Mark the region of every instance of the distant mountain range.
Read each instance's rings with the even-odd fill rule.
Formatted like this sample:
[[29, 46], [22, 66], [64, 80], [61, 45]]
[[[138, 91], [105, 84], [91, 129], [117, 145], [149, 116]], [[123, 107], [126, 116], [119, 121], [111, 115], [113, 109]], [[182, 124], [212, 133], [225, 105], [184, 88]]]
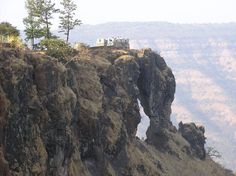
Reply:
[[226, 39], [233, 40], [232, 36], [236, 36], [236, 23], [214, 24], [177, 24], [162, 22], [119, 22], [115, 23], [107, 23], [96, 25], [84, 25], [80, 26], [78, 30], [74, 30], [71, 35], [71, 42], [76, 42], [79, 40], [83, 42], [86, 42], [90, 44], [94, 44], [96, 38], [101, 37], [107, 38], [113, 36], [118, 36], [130, 38], [132, 40], [146, 40], [148, 39], [152, 41], [165, 38], [172, 39], [187, 39], [192, 38], [190, 39], [214, 38], [222, 38]]
[[177, 82], [177, 86], [176, 97], [172, 107], [172, 119], [175, 124], [180, 121], [188, 122], [193, 121], [203, 124], [206, 128], [207, 138], [207, 145], [215, 147], [222, 155], [220, 161], [228, 168], [235, 169], [236, 162], [235, 158], [236, 154], [236, 65], [236, 23], [218, 24], [176, 24], [160, 22], [120, 22], [118, 23], [108, 23], [96, 25], [82, 25], [78, 30], [74, 30], [71, 34], [71, 42], [82, 42], [94, 45], [97, 38], [105, 38], [113, 36], [117, 36], [129, 38], [132, 48], [138, 48], [149, 47], [158, 52], [163, 56], [168, 64], [172, 69], [175, 75]]

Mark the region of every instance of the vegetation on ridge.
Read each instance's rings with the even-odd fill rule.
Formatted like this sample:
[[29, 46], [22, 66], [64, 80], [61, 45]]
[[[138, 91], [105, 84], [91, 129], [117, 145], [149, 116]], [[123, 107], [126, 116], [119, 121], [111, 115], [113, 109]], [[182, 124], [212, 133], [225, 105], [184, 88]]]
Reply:
[[13, 25], [7, 22], [3, 22], [1, 23], [0, 24], [0, 35], [6, 36], [9, 35], [18, 37], [19, 35], [19, 30], [17, 30], [17, 28], [13, 26], [11, 26]]
[[16, 27], [12, 26], [13, 25], [7, 22], [3, 22], [1, 23], [0, 24], [0, 46], [7, 47], [5, 46], [11, 47], [15, 47], [19, 48], [23, 46], [22, 42], [19, 36], [19, 31]]
[[60, 59], [68, 60], [66, 59], [71, 56], [73, 55], [74, 49], [69, 46], [64, 40], [59, 39], [55, 39], [51, 38], [53, 39], [43, 39], [40, 43], [40, 48], [47, 48], [47, 50], [45, 50], [46, 54], [53, 57]]
[[43, 39], [41, 38], [48, 39], [55, 38], [52, 34], [51, 30], [52, 22], [53, 17], [54, 19], [54, 14], [59, 13], [60, 15], [60, 23], [59, 28], [62, 30], [59, 32], [63, 32], [66, 36], [66, 42], [68, 43], [70, 31], [76, 26], [81, 24], [81, 20], [75, 19], [75, 12], [77, 8], [76, 4], [71, 0], [62, 0], [61, 4], [63, 8], [62, 10], [56, 8], [54, 3], [50, 0], [26, 0], [25, 5], [25, 7], [27, 11], [28, 16], [23, 20], [25, 27], [26, 40], [30, 40], [31, 42], [32, 49], [35, 49], [35, 39]]

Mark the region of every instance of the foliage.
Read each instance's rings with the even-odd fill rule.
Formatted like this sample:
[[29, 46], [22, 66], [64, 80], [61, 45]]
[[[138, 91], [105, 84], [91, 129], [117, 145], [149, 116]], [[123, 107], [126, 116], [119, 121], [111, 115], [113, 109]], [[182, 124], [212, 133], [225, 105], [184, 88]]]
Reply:
[[10, 38], [9, 36], [9, 41], [10, 47], [15, 48], [23, 48], [24, 46], [22, 40], [21, 41], [20, 37], [15, 36], [11, 36]]
[[25, 26], [25, 30], [24, 31], [26, 35], [26, 40], [31, 40], [31, 43], [33, 49], [34, 47], [34, 40], [38, 38], [40, 38], [44, 36], [44, 30], [41, 25], [40, 18], [40, 16], [37, 9], [38, 7], [37, 8], [38, 2], [37, 4], [36, 0], [26, 0], [26, 2], [25, 6], [27, 10], [28, 14], [28, 16], [22, 20]]
[[43, 39], [40, 43], [41, 48], [45, 49], [46, 50], [46, 54], [53, 57], [60, 59], [67, 59], [67, 57], [72, 55], [73, 53], [73, 49], [63, 40], [54, 38], [52, 39]]
[[59, 10], [55, 8], [55, 3], [51, 3], [53, 2], [50, 0], [36, 0], [37, 2], [37, 14], [39, 14], [41, 24], [43, 25], [44, 29], [44, 37], [48, 39], [51, 38], [52, 35], [50, 31], [50, 28], [52, 24], [51, 21], [52, 18], [53, 20], [53, 14], [57, 13]]
[[40, 38], [44, 36], [44, 37], [49, 39], [52, 35], [50, 31], [51, 25], [52, 25], [51, 20], [52, 18], [53, 20], [53, 14], [57, 13], [59, 10], [55, 8], [55, 3], [51, 3], [53, 2], [50, 0], [26, 0], [26, 8], [28, 12], [28, 18], [27, 16], [24, 20], [25, 27], [26, 25], [26, 29], [25, 31], [28, 39]]
[[19, 36], [20, 36], [19, 30], [16, 29], [16, 27], [12, 26], [13, 25], [7, 22], [3, 22], [1, 23], [0, 24], [0, 35], [1, 39], [0, 43], [4, 43], [1, 45], [3, 46], [3, 44], [5, 44], [5, 46], [9, 47], [18, 48], [22, 48], [23, 46], [23, 44]]
[[53, 15], [60, 10], [55, 8], [55, 3], [52, 2], [52, 0], [26, 0], [26, 4], [25, 6], [29, 15], [23, 20], [25, 27], [26, 40], [30, 40], [34, 50], [36, 46], [34, 43], [35, 39], [44, 37], [44, 40], [41, 41], [40, 46], [45, 48], [47, 53], [52, 56], [59, 58], [65, 57], [72, 49], [67, 43], [68, 43], [70, 31], [77, 25], [81, 25], [81, 21], [77, 19], [74, 19], [75, 12], [74, 12], [77, 8], [75, 3], [71, 0], [64, 0], [60, 3], [63, 5], [63, 10], [60, 11], [61, 16], [60, 17], [60, 25], [61, 31], [59, 32], [64, 32], [67, 37], [67, 42], [58, 39], [58, 37], [53, 35], [50, 30], [52, 24], [51, 20], [53, 19]]
[[60, 10], [60, 17], [59, 15], [60, 20], [60, 24], [59, 28], [62, 29], [58, 32], [64, 32], [64, 33], [66, 36], [66, 40], [68, 43], [70, 32], [73, 28], [74, 29], [75, 26], [81, 25], [81, 21], [77, 19], [74, 18], [75, 14], [75, 12], [77, 8], [76, 4], [71, 0], [62, 0], [61, 5], [63, 6], [63, 10]]
[[16, 27], [12, 26], [13, 25], [7, 22], [3, 22], [1, 23], [0, 24], [0, 35], [7, 36], [18, 36], [20, 35], [19, 30], [16, 29]]
[[217, 158], [221, 158], [222, 157], [220, 153], [213, 147], [207, 147], [207, 154], [211, 157]]

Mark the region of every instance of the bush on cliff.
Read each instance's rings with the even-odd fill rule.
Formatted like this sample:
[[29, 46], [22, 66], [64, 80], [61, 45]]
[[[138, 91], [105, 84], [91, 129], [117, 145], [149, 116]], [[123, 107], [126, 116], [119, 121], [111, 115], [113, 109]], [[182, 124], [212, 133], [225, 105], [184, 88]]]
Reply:
[[18, 37], [20, 34], [16, 27], [12, 26], [13, 25], [7, 22], [3, 22], [1, 23], [0, 24], [0, 35], [7, 36], [13, 36]]
[[11, 24], [7, 22], [4, 22], [0, 23], [0, 44], [1, 46], [5, 46], [15, 48], [22, 48], [23, 46], [23, 44], [20, 38], [20, 34], [18, 29]]
[[40, 47], [43, 49], [45, 49], [47, 55], [60, 59], [66, 59], [70, 56], [72, 56], [74, 52], [73, 48], [71, 48], [69, 44], [67, 44], [64, 40], [53, 38], [51, 39], [43, 39], [40, 43]]

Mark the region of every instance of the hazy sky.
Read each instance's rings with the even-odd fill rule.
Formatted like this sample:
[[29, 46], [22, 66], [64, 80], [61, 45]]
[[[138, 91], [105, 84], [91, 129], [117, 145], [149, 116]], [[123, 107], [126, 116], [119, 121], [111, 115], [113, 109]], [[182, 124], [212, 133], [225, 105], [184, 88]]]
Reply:
[[[213, 23], [232, 22], [236, 22], [236, 0], [74, 0], [78, 5], [78, 18], [81, 19], [84, 24], [95, 24], [114, 21], [164, 21], [178, 23]], [[0, 0], [0, 21], [8, 21], [22, 30], [23, 26], [22, 19], [26, 16], [26, 12], [24, 8], [24, 0]], [[56, 3], [59, 4], [60, 0], [55, 0]]]

